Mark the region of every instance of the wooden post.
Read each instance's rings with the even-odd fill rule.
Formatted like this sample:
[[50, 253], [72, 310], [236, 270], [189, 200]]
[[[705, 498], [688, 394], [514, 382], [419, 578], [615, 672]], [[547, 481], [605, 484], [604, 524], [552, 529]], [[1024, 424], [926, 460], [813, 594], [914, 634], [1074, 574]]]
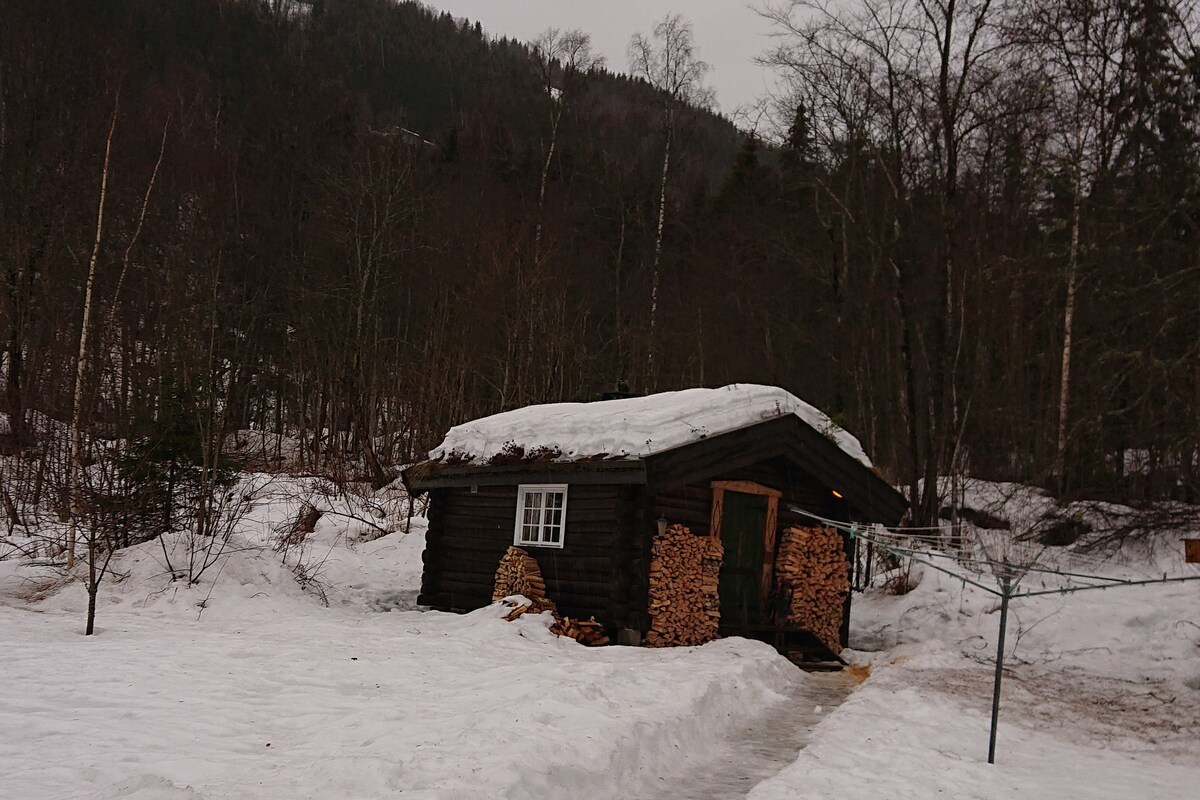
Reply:
[[1200, 539], [1184, 539], [1185, 553], [1185, 559], [1186, 563], [1200, 563]]
[[723, 516], [723, 509], [724, 489], [715, 485], [713, 487], [712, 504], [709, 535], [715, 539], [720, 539], [721, 535], [721, 528]]
[[765, 525], [763, 559], [760, 578], [760, 607], [767, 610], [770, 606], [770, 602], [774, 584], [774, 570], [777, 545], [778, 495], [767, 495], [767, 501], [768, 505]]

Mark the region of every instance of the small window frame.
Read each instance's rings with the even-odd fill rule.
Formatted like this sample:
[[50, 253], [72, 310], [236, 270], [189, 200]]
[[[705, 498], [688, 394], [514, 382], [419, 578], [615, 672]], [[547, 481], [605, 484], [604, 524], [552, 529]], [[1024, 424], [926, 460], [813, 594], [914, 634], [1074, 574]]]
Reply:
[[[568, 493], [568, 484], [519, 484], [518, 489], [514, 522], [513, 545], [519, 547], [538, 547], [560, 549], [564, 548], [566, 529]], [[523, 535], [525, 528], [532, 525], [525, 523], [526, 502], [529, 495], [541, 493], [542, 497], [535, 510], [539, 512], [536, 530], [536, 541], [526, 539]], [[561, 507], [553, 507], [548, 510], [545, 506], [545, 498], [546, 494], [561, 495]], [[554, 511], [560, 515], [557, 525], [547, 524], [546, 511]], [[547, 531], [557, 528], [558, 540], [554, 541], [547, 536]]]

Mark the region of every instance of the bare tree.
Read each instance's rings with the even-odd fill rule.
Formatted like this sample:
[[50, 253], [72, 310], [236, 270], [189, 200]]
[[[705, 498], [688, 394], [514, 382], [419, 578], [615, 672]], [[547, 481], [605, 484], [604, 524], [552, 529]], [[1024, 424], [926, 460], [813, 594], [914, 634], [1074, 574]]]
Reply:
[[1049, 126], [1055, 170], [1068, 179], [1070, 196], [1069, 237], [1064, 267], [1065, 296], [1063, 310], [1061, 357], [1053, 479], [1060, 493], [1066, 489], [1070, 422], [1071, 378], [1077, 292], [1081, 278], [1082, 230], [1083, 211], [1086, 200], [1110, 169], [1118, 146], [1117, 113], [1111, 100], [1116, 97], [1122, 76], [1122, 48], [1126, 33], [1126, 18], [1116, 0], [1067, 0], [1052, 5], [1025, 1], [1012, 10], [1009, 35], [1014, 44], [1040, 64], [1049, 83]]
[[94, 242], [88, 266], [74, 383], [68, 489], [71, 505], [66, 557], [68, 570], [74, 568], [78, 507], [78, 497], [82, 452], [82, 420], [84, 385], [89, 346], [90, 319], [97, 266], [103, 240], [104, 224], [112, 146], [120, 105], [120, 95], [118, 91], [115, 99], [106, 140], [97, 210]]
[[[893, 302], [900, 330], [910, 457], [911, 510], [913, 518], [927, 524], [936, 520], [940, 505], [938, 476], [956, 463], [969, 400], [963, 396], [962, 361], [966, 324], [964, 293], [973, 274], [960, 258], [962, 214], [960, 191], [964, 157], [995, 109], [987, 104], [993, 86], [1002, 76], [992, 0], [863, 0], [850, 6], [813, 0], [793, 0], [768, 7], [763, 14], [775, 24], [779, 43], [764, 61], [783, 70], [792, 92], [783, 105], [791, 109], [803, 102], [825, 147], [842, 154], [865, 148], [871, 160], [883, 167], [889, 189], [889, 226], [866, 233], [893, 279]], [[848, 220], [852, 218], [848, 202], [831, 190], [828, 194]], [[914, 258], [914, 250], [927, 249], [935, 241], [930, 257]]]
[[535, 236], [534, 261], [540, 261], [544, 222], [544, 212], [548, 180], [557, 146], [560, 127], [564, 111], [573, 100], [583, 78], [604, 65], [603, 57], [592, 53], [590, 36], [578, 29], [563, 32], [555, 28], [548, 28], [537, 37], [532, 44], [543, 86], [551, 102], [550, 138], [540, 176]]
[[659, 285], [667, 200], [667, 189], [671, 159], [671, 148], [681, 107], [688, 106], [708, 107], [713, 101], [713, 91], [703, 83], [710, 67], [695, 54], [692, 24], [679, 14], [665, 16], [655, 27], [650, 38], [636, 33], [631, 39], [628, 52], [632, 73], [645, 80], [660, 93], [663, 103], [662, 109], [664, 146], [659, 188], [658, 211], [653, 259], [647, 366], [647, 382], [650, 388], [655, 387], [657, 366], [655, 360]]

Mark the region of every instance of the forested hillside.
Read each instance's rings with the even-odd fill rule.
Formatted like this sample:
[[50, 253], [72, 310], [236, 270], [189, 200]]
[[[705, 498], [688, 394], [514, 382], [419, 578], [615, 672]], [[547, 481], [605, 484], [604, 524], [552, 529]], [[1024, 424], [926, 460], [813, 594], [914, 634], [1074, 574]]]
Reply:
[[[1200, 494], [1200, 173], [1196, 136], [1200, 72], [1189, 11], [1167, 0], [952, 5], [942, 20], [881, 0], [882, 16], [847, 2], [844, 20], [778, 9], [779, 49], [771, 55], [788, 87], [772, 100], [778, 124], [751, 135], [685, 101], [704, 97], [621, 75], [628, 64], [601, 65], [580, 47], [540, 48], [490, 38], [477, 25], [393, 0], [320, 0], [312, 4], [226, 0], [7, 0], [0, 11], [0, 319], [7, 452], [27, 454], [29, 485], [66, 486], [70, 428], [82, 431], [74, 447], [99, 459], [98, 441], [141, 441], [144, 452], [214, 464], [213, 445], [246, 428], [296, 437], [302, 466], [319, 470], [347, 456], [382, 484], [397, 464], [420, 456], [454, 422], [531, 402], [590, 398], [624, 380], [637, 392], [742, 381], [778, 384], [831, 412], [898, 484], [957, 470], [1132, 501]], [[916, 516], [936, 515], [938, 497], [913, 493]], [[10, 521], [25, 499], [5, 497]]]

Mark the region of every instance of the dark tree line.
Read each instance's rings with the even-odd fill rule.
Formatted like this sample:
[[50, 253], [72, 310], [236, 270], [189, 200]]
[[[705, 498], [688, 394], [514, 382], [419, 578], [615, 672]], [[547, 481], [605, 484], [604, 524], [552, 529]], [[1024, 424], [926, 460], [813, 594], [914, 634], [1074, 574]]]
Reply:
[[[794, 113], [790, 142], [816, 215], [834, 245], [828, 266], [840, 332], [856, 361], [842, 363], [860, 403], [879, 404], [850, 414], [872, 439], [881, 410], [890, 423], [877, 449], [908, 478], [962, 472], [1040, 482], [1060, 491], [1144, 500], [1173, 496], [1196, 500], [1200, 459], [1200, 276], [1197, 259], [1199, 70], [1194, 9], [1181, 0], [1066, 0], [1050, 4], [1015, 0], [867, 0], [835, 6], [801, 0], [771, 10], [782, 44], [767, 58], [789, 78], [785, 109]], [[939, 499], [934, 492], [912, 492], [914, 514], [932, 520]]]
[[[790, 89], [775, 99], [778, 130], [751, 136], [703, 107], [703, 66], [686, 50], [696, 81], [684, 89], [660, 81], [661, 47], [691, 43], [681, 19], [638, 41], [638, 80], [604, 70], [578, 32], [550, 32], [534, 46], [488, 38], [478, 26], [392, 0], [319, 0], [310, 4], [240, 0], [10, 0], [0, 25], [0, 325], [7, 452], [23, 454], [20, 498], [5, 492], [9, 521], [49, 499], [69, 514], [69, 429], [79, 427], [89, 441], [138, 441], [135, 452], [191, 459], [182, 474], [216, 475], [230, 434], [251, 429], [266, 434], [265, 460], [286, 454], [305, 470], [350, 463], [380, 485], [460, 420], [526, 403], [589, 398], [622, 380], [643, 391], [744, 380], [779, 384], [827, 410], [858, 435], [890, 477], [906, 484], [952, 472], [1043, 483], [1064, 491], [1138, 500], [1197, 497], [1200, 487], [1200, 262], [1197, 250], [1197, 60], [1189, 9], [1165, 0], [1072, 0], [1059, 4], [867, 0], [825, 17], [777, 9], [781, 48], [772, 54]], [[89, 270], [95, 272], [87, 349], [79, 347]], [[938, 493], [913, 491], [915, 518], [936, 514]], [[97, 213], [109, 126], [113, 131], [102, 226]]]

